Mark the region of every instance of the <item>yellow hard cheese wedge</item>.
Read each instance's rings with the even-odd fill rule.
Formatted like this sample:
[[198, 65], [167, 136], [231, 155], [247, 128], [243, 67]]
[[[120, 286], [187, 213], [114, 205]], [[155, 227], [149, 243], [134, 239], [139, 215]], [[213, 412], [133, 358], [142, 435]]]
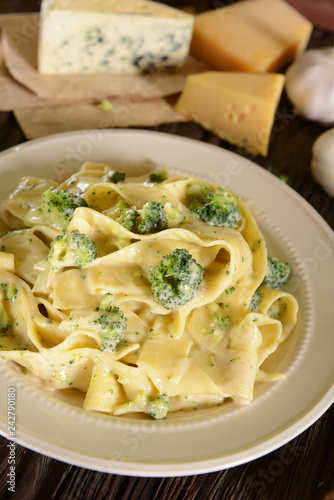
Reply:
[[312, 24], [287, 3], [282, 0], [248, 0], [202, 13], [195, 16], [195, 21], [193, 37], [191, 45], [191, 51], [195, 56], [209, 64], [213, 69], [227, 71], [275, 72], [280, 70], [300, 52], [305, 49], [312, 31]]
[[228, 142], [241, 147], [254, 154], [267, 155], [270, 137], [276, 110], [283, 88], [285, 79], [284, 75], [271, 73], [223, 72], [214, 72], [214, 71], [188, 76], [184, 89], [176, 104], [176, 110]]

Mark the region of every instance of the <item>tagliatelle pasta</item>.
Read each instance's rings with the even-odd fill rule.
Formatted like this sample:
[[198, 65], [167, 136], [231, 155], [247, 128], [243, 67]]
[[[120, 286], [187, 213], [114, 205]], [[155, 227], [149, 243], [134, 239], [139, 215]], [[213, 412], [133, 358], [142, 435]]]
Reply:
[[[86, 162], [78, 172], [60, 184], [53, 181], [34, 178], [23, 178], [17, 188], [1, 205], [1, 217], [9, 229], [0, 236], [1, 347], [2, 357], [38, 379], [46, 389], [61, 391], [78, 390], [84, 394], [83, 409], [117, 415], [138, 412], [161, 418], [155, 413], [159, 401], [166, 403], [170, 412], [219, 405], [229, 398], [242, 405], [252, 402], [255, 382], [278, 380], [283, 374], [266, 373], [262, 368], [263, 363], [291, 333], [297, 321], [298, 305], [296, 299], [286, 291], [267, 287], [263, 283], [267, 268], [267, 246], [255, 220], [244, 200], [236, 196], [240, 217], [236, 227], [218, 227], [203, 221], [188, 205], [187, 193], [190, 185], [205, 185], [214, 191], [218, 187], [196, 178], [172, 176], [154, 183], [147, 173], [137, 177], [128, 176], [118, 182], [108, 180], [109, 165]], [[41, 193], [56, 188], [84, 197], [85, 205], [76, 208], [65, 233], [86, 235], [97, 250], [94, 258], [84, 265], [61, 265], [55, 268], [50, 264], [50, 248], [65, 236], [61, 230], [41, 222], [27, 226], [27, 212], [39, 206]], [[168, 308], [154, 298], [150, 274], [162, 261], [163, 257], [181, 249], [192, 258], [203, 272], [203, 277], [193, 297], [180, 307]], [[115, 215], [115, 207], [122, 203], [139, 211], [149, 202], [156, 202], [177, 215], [176, 219], [169, 215], [167, 228], [150, 233], [127, 228]], [[94, 318], [106, 296], [112, 297], [112, 311], [118, 311], [126, 320], [126, 328], [115, 349], [103, 347], [103, 338], [95, 327], [97, 320], [85, 322], [81, 318]], [[252, 301], [257, 294], [259, 300], [255, 307]]]

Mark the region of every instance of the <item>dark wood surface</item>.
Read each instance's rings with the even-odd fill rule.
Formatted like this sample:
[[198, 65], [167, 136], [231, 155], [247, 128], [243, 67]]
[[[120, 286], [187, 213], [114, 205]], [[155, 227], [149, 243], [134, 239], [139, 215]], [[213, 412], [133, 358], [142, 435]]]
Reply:
[[[237, 500], [258, 499], [283, 500], [315, 500], [334, 499], [334, 408], [332, 407], [314, 424], [293, 440], [277, 450], [250, 463], [222, 471], [195, 476], [167, 478], [144, 478], [113, 475], [84, 469], [49, 458], [18, 445], [16, 449], [16, 493], [9, 492], [7, 482], [9, 449], [5, 438], [0, 438], [0, 499], [14, 498], [20, 500], [73, 499], [117, 499], [128, 500], [147, 499], [172, 500], [233, 499]], [[294, 115], [290, 104], [283, 94], [274, 126], [268, 158], [253, 157], [217, 138], [194, 124], [163, 125], [154, 129], [168, 133], [192, 138], [234, 151], [249, 158], [274, 174], [288, 176], [291, 187], [309, 202], [334, 229], [334, 201], [313, 181], [310, 171], [311, 148], [314, 141], [326, 128], [318, 124], [306, 121]], [[25, 141], [11, 113], [0, 113], [0, 151]], [[0, 0], [0, 13], [38, 11], [40, 2], [36, 0]], [[309, 47], [333, 46], [334, 34], [315, 27]], [[218, 3], [198, 1], [195, 6], [201, 10], [218, 5]], [[165, 2], [176, 5], [188, 5], [190, 2]], [[231, 3], [221, 1], [219, 5]], [[334, 3], [332, 3], [334, 20]]]

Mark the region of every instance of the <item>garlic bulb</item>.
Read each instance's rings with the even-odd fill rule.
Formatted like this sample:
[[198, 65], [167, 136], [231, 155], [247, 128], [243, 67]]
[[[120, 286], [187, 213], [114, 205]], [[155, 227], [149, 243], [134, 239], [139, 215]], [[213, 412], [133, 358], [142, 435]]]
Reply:
[[334, 123], [334, 47], [309, 50], [299, 55], [286, 71], [286, 78], [285, 89], [288, 96], [295, 108], [296, 113], [307, 119], [320, 122], [326, 124]]
[[311, 171], [315, 180], [321, 185], [326, 192], [332, 196], [334, 196], [334, 128], [326, 131], [317, 138], [312, 149], [312, 155]]

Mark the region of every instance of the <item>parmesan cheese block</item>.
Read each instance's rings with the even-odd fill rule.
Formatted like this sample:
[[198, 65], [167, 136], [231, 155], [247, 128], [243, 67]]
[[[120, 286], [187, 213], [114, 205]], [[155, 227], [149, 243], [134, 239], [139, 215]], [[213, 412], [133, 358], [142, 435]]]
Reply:
[[176, 110], [228, 142], [241, 147], [254, 154], [267, 155], [270, 137], [276, 110], [283, 88], [285, 79], [284, 75], [271, 73], [223, 72], [206, 72], [201, 74], [192, 75], [187, 78], [185, 87], [176, 105]]
[[155, 2], [140, 0], [43, 0], [41, 10], [38, 56], [38, 71], [43, 74], [76, 74], [117, 73], [134, 74], [146, 71], [169, 70], [182, 65], [188, 55], [193, 30], [194, 16]]
[[280, 70], [300, 52], [305, 49], [312, 31], [312, 24], [287, 3], [282, 0], [249, 0], [202, 13], [195, 16], [194, 32], [190, 51], [197, 57], [209, 64], [213, 69], [227, 71], [275, 72]]

